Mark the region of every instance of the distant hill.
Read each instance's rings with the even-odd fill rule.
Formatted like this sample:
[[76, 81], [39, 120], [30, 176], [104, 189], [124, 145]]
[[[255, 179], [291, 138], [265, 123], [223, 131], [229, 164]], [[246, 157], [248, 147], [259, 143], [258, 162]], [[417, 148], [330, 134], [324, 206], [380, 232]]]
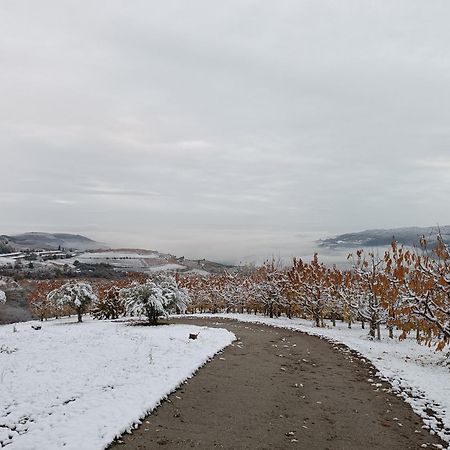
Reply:
[[445, 241], [450, 243], [450, 226], [444, 226], [440, 227], [414, 227], [387, 229], [375, 229], [358, 232], [342, 234], [331, 238], [323, 239], [318, 241], [319, 246], [338, 249], [342, 248], [369, 247], [382, 247], [389, 246], [394, 238], [399, 243], [408, 246], [412, 246], [417, 245], [421, 236], [425, 235], [431, 244], [435, 243], [437, 233], [439, 229]]
[[[203, 259], [193, 260], [152, 250], [134, 249], [127, 248], [117, 249], [112, 249], [106, 245], [81, 235], [75, 234], [57, 233], [30, 232], [16, 235], [0, 235], [0, 266], [14, 262], [15, 258], [22, 259], [24, 250], [57, 250], [61, 248], [75, 251], [76, 256], [63, 257], [51, 255], [44, 261], [34, 263], [34, 270], [42, 272], [42, 266], [67, 266], [78, 269], [83, 267], [89, 270], [106, 265], [117, 271], [137, 271], [147, 273], [162, 271], [178, 272], [188, 274], [207, 275], [213, 273], [222, 273], [235, 267]], [[18, 253], [15, 255], [4, 255], [9, 253]]]
[[104, 245], [86, 237], [78, 234], [59, 233], [30, 232], [11, 236], [5, 235], [0, 235], [0, 252], [5, 253], [8, 251], [16, 251], [26, 249], [43, 249], [54, 250], [60, 247], [68, 249], [86, 250], [104, 248]]

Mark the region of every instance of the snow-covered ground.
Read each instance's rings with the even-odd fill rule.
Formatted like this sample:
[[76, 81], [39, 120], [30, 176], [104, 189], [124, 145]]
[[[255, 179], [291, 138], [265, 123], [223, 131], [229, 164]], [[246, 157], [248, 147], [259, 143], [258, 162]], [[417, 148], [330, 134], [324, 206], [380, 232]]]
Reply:
[[[313, 335], [321, 336], [333, 341], [345, 344], [349, 348], [356, 351], [372, 362], [379, 372], [379, 376], [390, 382], [396, 392], [404, 398], [406, 402], [410, 403], [414, 411], [423, 418], [424, 424], [445, 441], [450, 443], [450, 357], [445, 352], [437, 352], [432, 348], [418, 345], [413, 338], [402, 341], [388, 339], [386, 330], [382, 341], [373, 341], [368, 338], [368, 330], [363, 330], [356, 323], [353, 329], [348, 329], [346, 324], [338, 323], [336, 327], [318, 328], [308, 321], [300, 319], [290, 319], [283, 317], [271, 319], [260, 315], [238, 314], [203, 314], [194, 316], [235, 319], [246, 322], [259, 323], [301, 331]], [[430, 411], [434, 412], [430, 418]]]
[[0, 266], [8, 265], [9, 264], [13, 266], [16, 261], [13, 257], [9, 257], [2, 255], [0, 257]]
[[[78, 324], [69, 319], [44, 322], [30, 322], [0, 326], [0, 448], [27, 450], [78, 449], [103, 449], [117, 436], [130, 429], [165, 397], [216, 353], [231, 343], [235, 335], [223, 329], [202, 328], [188, 325], [172, 325], [155, 327], [129, 326], [125, 323], [94, 321], [86, 318], [86, 323]], [[198, 340], [189, 340], [189, 333], [199, 333]], [[42, 329], [34, 331], [33, 326], [42, 325]]]
[[89, 264], [98, 264], [102, 263], [111, 265], [122, 269], [133, 270], [144, 270], [148, 267], [158, 263], [161, 258], [158, 253], [147, 253], [128, 251], [105, 251], [101, 252], [85, 252], [77, 255], [71, 258], [67, 258], [58, 260], [52, 260], [47, 263], [57, 265], [62, 265], [66, 264], [73, 266], [76, 261]]
[[174, 271], [179, 270], [186, 269], [186, 267], [180, 264], [168, 263], [169, 264], [165, 264], [157, 266], [150, 267], [149, 266], [148, 271], [152, 272], [169, 271]]
[[95, 264], [105, 263], [122, 270], [133, 270], [151, 273], [161, 271], [170, 271], [183, 270], [187, 268], [186, 266], [179, 264], [168, 262], [168, 255], [161, 254], [157, 252], [121, 251], [114, 251], [93, 252], [85, 252], [80, 254], [75, 257], [48, 261], [47, 264], [62, 266], [66, 264], [74, 266], [75, 260], [82, 263]]
[[78, 256], [78, 259], [82, 262], [95, 262], [99, 260], [102, 262], [107, 262], [112, 259], [141, 259], [139, 258], [150, 259], [159, 258], [159, 254], [156, 252], [152, 253], [146, 252], [145, 253], [137, 251], [119, 251], [107, 250], [109, 251], [95, 252], [85, 252]]

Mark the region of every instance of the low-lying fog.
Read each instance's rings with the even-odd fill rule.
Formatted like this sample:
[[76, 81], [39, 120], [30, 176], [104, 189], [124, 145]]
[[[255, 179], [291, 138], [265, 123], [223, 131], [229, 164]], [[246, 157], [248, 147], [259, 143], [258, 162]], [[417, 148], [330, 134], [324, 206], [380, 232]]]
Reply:
[[192, 233], [177, 237], [160, 235], [152, 238], [141, 235], [128, 235], [117, 233], [94, 233], [93, 237], [100, 241], [116, 246], [146, 248], [171, 253], [176, 255], [194, 259], [204, 258], [215, 261], [234, 264], [249, 263], [259, 264], [273, 257], [287, 263], [291, 261], [293, 257], [300, 257], [306, 261], [310, 260], [315, 252], [319, 253], [320, 260], [328, 264], [337, 264], [341, 266], [347, 266], [347, 254], [354, 249], [331, 249], [319, 246], [318, 240], [331, 235], [325, 232], [308, 232], [295, 234], [271, 232], [259, 232], [247, 233], [232, 231], [210, 234], [206, 232], [196, 234]]

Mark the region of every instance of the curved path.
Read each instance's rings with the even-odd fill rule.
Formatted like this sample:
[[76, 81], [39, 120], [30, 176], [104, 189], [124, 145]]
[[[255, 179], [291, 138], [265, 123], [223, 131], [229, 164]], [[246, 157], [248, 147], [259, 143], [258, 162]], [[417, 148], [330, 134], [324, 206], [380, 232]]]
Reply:
[[339, 346], [333, 345], [319, 338], [293, 331], [227, 320], [199, 319], [182, 319], [181, 322], [226, 328], [234, 333], [239, 340], [219, 354], [190, 380], [175, 392], [130, 435], [125, 435], [110, 448], [126, 450], [164, 449], [287, 449], [292, 448], [310, 450], [406, 449], [437, 448], [441, 441], [421, 428], [421, 420], [401, 399], [386, 391], [390, 386], [375, 379], [373, 367]]

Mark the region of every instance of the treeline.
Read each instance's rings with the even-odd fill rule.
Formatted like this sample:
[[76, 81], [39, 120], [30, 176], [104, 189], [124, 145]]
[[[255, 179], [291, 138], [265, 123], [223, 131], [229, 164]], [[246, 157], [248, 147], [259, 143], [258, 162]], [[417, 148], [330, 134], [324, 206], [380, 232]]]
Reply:
[[126, 276], [126, 273], [115, 269], [115, 267], [106, 263], [82, 263], [75, 261], [74, 267], [67, 264], [59, 265], [54, 265], [31, 261], [23, 261], [18, 260], [13, 264], [7, 264], [0, 267], [0, 276], [11, 278], [16, 281], [25, 280], [46, 280], [51, 279], [60, 280], [70, 278], [89, 278], [93, 279], [95, 278], [118, 279]]
[[436, 343], [438, 349], [443, 349], [450, 339], [450, 260], [449, 247], [438, 234], [436, 246], [429, 250], [427, 240], [423, 237], [415, 250], [406, 249], [393, 242], [390, 249], [381, 256], [360, 250], [348, 257], [351, 264], [351, 270], [341, 270], [335, 266], [328, 267], [319, 261], [317, 253], [309, 263], [295, 258], [289, 268], [271, 261], [258, 268], [244, 269], [236, 274], [215, 275], [207, 278], [197, 277], [180, 278], [180, 284], [188, 289], [191, 299], [188, 310], [192, 312], [235, 312], [260, 313], [271, 317], [285, 315], [290, 318], [299, 317], [311, 320], [318, 326], [324, 326], [327, 319], [335, 326], [337, 320], [345, 321], [351, 328], [356, 321], [365, 329], [366, 325], [371, 338], [381, 339], [382, 328], [386, 327], [389, 336], [393, 338], [395, 329], [400, 330], [400, 340], [413, 333], [418, 342]]
[[[430, 345], [435, 342], [438, 349], [442, 349], [450, 342], [450, 255], [448, 246], [439, 234], [435, 244], [431, 250], [423, 237], [415, 250], [406, 249], [393, 242], [390, 249], [381, 256], [361, 250], [350, 256], [351, 270], [341, 270], [335, 266], [329, 267], [320, 262], [316, 253], [310, 263], [295, 258], [289, 267], [283, 267], [272, 260], [259, 267], [243, 267], [237, 272], [204, 276], [187, 276], [179, 274], [173, 277], [161, 274], [149, 276], [137, 273], [129, 273], [121, 280], [90, 280], [90, 285], [95, 296], [88, 302], [89, 306], [84, 312], [76, 311], [76, 302], [53, 301], [50, 293], [76, 281], [64, 280], [49, 280], [33, 282], [34, 286], [29, 296], [29, 306], [38, 318], [56, 317], [75, 312], [81, 314], [88, 311], [97, 319], [113, 319], [125, 315], [142, 313], [148, 317], [150, 322], [156, 322], [155, 309], [167, 310], [159, 304], [172, 305], [172, 299], [178, 299], [178, 310], [183, 310], [186, 305], [188, 312], [236, 312], [259, 313], [272, 317], [284, 315], [290, 318], [299, 317], [311, 320], [320, 328], [328, 321], [334, 326], [338, 320], [345, 321], [350, 328], [356, 323], [367, 330], [372, 338], [380, 339], [384, 328], [392, 339], [397, 329], [400, 340], [411, 334], [420, 342]], [[66, 299], [70, 295], [62, 294], [54, 298]]]
[[49, 280], [34, 282], [28, 297], [29, 307], [34, 316], [42, 321], [49, 318], [56, 318], [77, 314], [78, 322], [82, 322], [83, 315], [89, 313], [96, 319], [116, 319], [122, 316], [134, 316], [145, 317], [148, 323], [155, 325], [160, 317], [165, 317], [172, 312], [185, 312], [189, 299], [188, 291], [178, 285], [176, 278], [168, 274], [160, 273], [149, 276], [139, 273], [129, 273], [126, 278], [118, 280], [96, 280], [89, 282], [82, 280]]

